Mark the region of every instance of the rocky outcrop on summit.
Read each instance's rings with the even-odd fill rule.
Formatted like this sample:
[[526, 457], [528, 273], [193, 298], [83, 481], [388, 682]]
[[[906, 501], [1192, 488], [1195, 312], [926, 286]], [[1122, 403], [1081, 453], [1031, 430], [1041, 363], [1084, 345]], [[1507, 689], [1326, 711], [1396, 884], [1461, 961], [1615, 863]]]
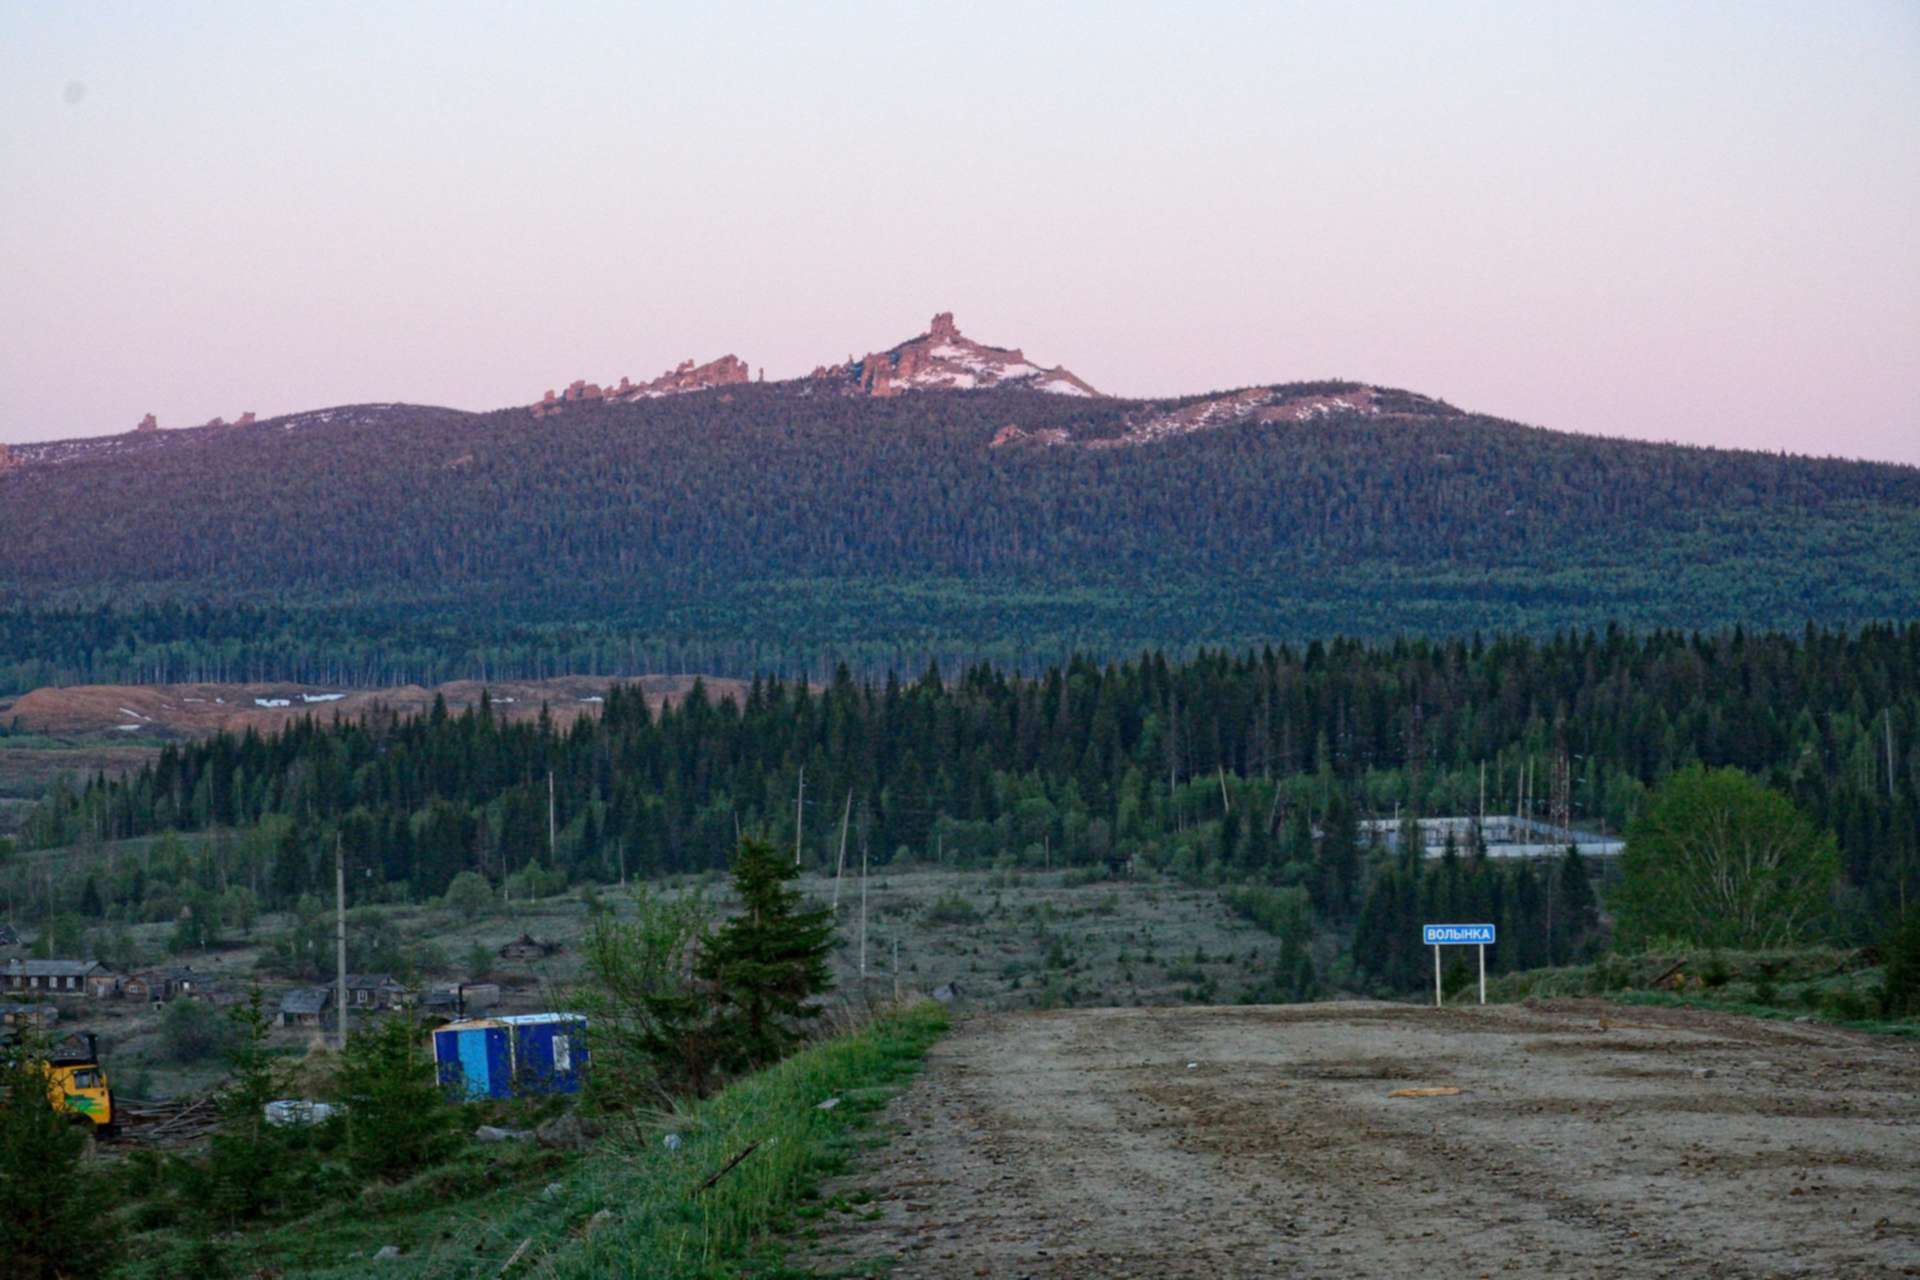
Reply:
[[1172, 410], [1157, 410], [1129, 419], [1121, 436], [1085, 442], [1089, 448], [1134, 446], [1245, 422], [1304, 422], [1319, 417], [1345, 413], [1374, 416], [1381, 412], [1373, 386], [1356, 385], [1338, 390], [1299, 394], [1288, 388], [1255, 388], [1195, 402]]
[[549, 388], [541, 401], [530, 408], [534, 417], [544, 417], [562, 411], [567, 403], [593, 401], [628, 403], [749, 382], [749, 367], [735, 355], [729, 354], [704, 364], [696, 365], [692, 359], [685, 360], [673, 369], [646, 383], [636, 384], [623, 375], [617, 386], [604, 386], [577, 379], [559, 394]]
[[4, 444], [0, 444], [0, 474], [3, 474], [17, 465], [8, 447]]
[[[216, 416], [201, 425], [206, 428], [244, 427], [254, 425], [257, 421], [255, 411], [247, 411], [231, 422], [220, 416]], [[131, 433], [135, 435], [150, 435], [162, 431], [155, 414], [149, 412], [143, 416]]]
[[842, 364], [815, 368], [810, 379], [835, 384], [849, 393], [885, 397], [918, 390], [960, 390], [992, 387], [1033, 390], [1070, 396], [1099, 397], [1103, 394], [1064, 368], [1046, 368], [1028, 361], [1021, 350], [992, 347], [962, 336], [950, 312], [935, 314], [928, 332], [890, 349]]

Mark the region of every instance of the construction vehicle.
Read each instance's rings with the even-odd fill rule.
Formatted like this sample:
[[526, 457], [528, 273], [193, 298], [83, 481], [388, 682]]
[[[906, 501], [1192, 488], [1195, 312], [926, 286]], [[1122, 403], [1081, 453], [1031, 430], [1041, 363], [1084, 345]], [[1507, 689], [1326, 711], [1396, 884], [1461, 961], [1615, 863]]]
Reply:
[[113, 1097], [107, 1073], [99, 1059], [94, 1033], [81, 1032], [71, 1034], [52, 1042], [38, 1055], [44, 1060], [50, 1102], [55, 1110], [66, 1113], [75, 1123], [88, 1123], [97, 1136], [113, 1136], [116, 1120]]

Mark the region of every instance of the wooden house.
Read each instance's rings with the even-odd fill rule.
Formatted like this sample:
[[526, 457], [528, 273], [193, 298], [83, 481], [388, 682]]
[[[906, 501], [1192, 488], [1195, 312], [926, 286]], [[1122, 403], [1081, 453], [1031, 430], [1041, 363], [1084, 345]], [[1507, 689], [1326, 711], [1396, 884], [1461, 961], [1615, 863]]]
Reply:
[[43, 1028], [51, 1026], [58, 1021], [59, 1013], [58, 1006], [50, 1003], [40, 1004], [9, 1003], [0, 1004], [0, 1025], [12, 1028]]
[[560, 944], [535, 940], [530, 934], [524, 933], [517, 938], [500, 947], [498, 954], [502, 959], [523, 961], [543, 959], [560, 951]]
[[388, 974], [349, 974], [346, 979], [347, 997], [350, 1008], [356, 1010], [385, 1010], [404, 1004], [411, 994], [408, 988]]
[[418, 1004], [424, 1013], [446, 1018], [459, 1018], [485, 1013], [499, 1003], [500, 991], [498, 984], [489, 982], [442, 983], [422, 994]]
[[332, 987], [303, 987], [290, 990], [282, 997], [277, 1020], [281, 1027], [325, 1027], [333, 1021], [328, 1015], [332, 1005], [334, 992]]
[[107, 971], [104, 966], [93, 961], [59, 960], [30, 960], [12, 959], [0, 971], [0, 981], [7, 991], [48, 994], [77, 997], [89, 994], [88, 980]]
[[159, 1003], [169, 1001], [176, 997], [193, 993], [197, 979], [191, 967], [162, 967], [140, 971], [129, 975], [121, 982], [121, 993], [126, 999]]

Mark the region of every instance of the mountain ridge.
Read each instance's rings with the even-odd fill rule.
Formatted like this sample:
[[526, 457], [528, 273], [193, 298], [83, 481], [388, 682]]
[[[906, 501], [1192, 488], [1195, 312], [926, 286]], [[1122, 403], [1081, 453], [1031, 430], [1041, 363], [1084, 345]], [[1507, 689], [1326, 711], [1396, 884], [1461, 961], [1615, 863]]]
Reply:
[[944, 313], [926, 332], [885, 351], [786, 381], [745, 380], [745, 361], [687, 362], [648, 382], [479, 413], [387, 402], [309, 411], [256, 422], [12, 447], [0, 484], [0, 630], [27, 647], [15, 681], [54, 684], [58, 672], [124, 672], [137, 653], [165, 672], [187, 651], [214, 670], [295, 671], [378, 660], [382, 670], [455, 672], [446, 654], [470, 655], [487, 670], [511, 652], [534, 674], [595, 669], [608, 652], [721, 673], [808, 666], [833, 653], [899, 667], [904, 652], [962, 661], [1306, 638], [1605, 628], [1849, 625], [1920, 615], [1920, 468], [1662, 444], [1561, 432], [1474, 413], [1416, 392], [1346, 380], [1282, 383], [1155, 400], [1042, 390], [1057, 375], [1015, 349], [972, 343]]
[[[950, 312], [935, 313], [926, 331], [886, 349], [771, 383], [732, 352], [701, 364], [689, 357], [651, 380], [635, 383], [628, 375], [603, 385], [580, 377], [524, 408], [538, 420], [589, 404], [626, 404], [733, 389], [750, 384], [875, 399], [938, 391], [1023, 390], [1131, 406], [1117, 429], [1104, 422], [1091, 432], [1004, 422], [987, 442], [990, 448], [1024, 445], [1102, 449], [1138, 446], [1249, 423], [1296, 422], [1349, 414], [1400, 420], [1462, 414], [1448, 402], [1415, 392], [1344, 379], [1268, 384], [1163, 397], [1110, 397], [1062, 366], [1045, 367], [1027, 360], [1021, 348], [995, 347], [963, 336]], [[250, 410], [230, 422], [218, 417], [193, 426], [163, 428], [150, 412], [129, 432], [0, 445], [0, 474], [56, 463], [127, 454], [176, 443], [207, 441], [245, 430], [297, 430], [340, 423], [407, 425], [423, 420], [479, 419], [501, 411], [388, 401], [321, 407], [260, 419]], [[1707, 449], [1734, 455], [1766, 452], [1705, 445], [1686, 445], [1582, 432], [1561, 432], [1572, 437]], [[1787, 457], [1901, 467], [1914, 464], [1788, 452]]]

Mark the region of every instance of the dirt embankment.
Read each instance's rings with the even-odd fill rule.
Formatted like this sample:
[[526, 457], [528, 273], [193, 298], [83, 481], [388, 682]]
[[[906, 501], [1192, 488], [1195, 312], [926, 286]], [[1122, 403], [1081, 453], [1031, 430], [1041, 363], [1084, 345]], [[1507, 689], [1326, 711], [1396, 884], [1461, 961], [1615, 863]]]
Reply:
[[381, 710], [406, 715], [428, 712], [438, 694], [455, 714], [479, 703], [483, 692], [490, 694], [496, 712], [510, 719], [532, 719], [545, 707], [562, 725], [599, 710], [609, 689], [615, 682], [639, 686], [655, 710], [686, 695], [697, 678], [704, 679], [710, 697], [744, 699], [747, 686], [742, 681], [709, 677], [655, 675], [625, 678], [578, 676], [531, 681], [459, 681], [432, 687], [414, 685], [360, 689], [280, 683], [236, 684], [104, 685], [41, 688], [0, 706], [0, 721], [15, 722], [25, 731], [60, 736], [120, 734], [132, 741], [204, 737], [223, 730], [255, 729], [269, 734], [304, 716], [360, 718]]
[[[1626, 1277], [1894, 1276], [1920, 1272], [1920, 1045], [1835, 1030], [1714, 1015], [1568, 1003], [1440, 1011], [1381, 1004], [1074, 1011], [976, 1017], [935, 1050], [926, 1073], [892, 1109], [895, 1141], [828, 1190], [877, 1196], [877, 1217], [830, 1212], [802, 1262], [824, 1275], [890, 1255], [907, 1277], [1557, 1276]], [[1450, 1096], [1392, 1098], [1396, 1088], [1457, 1088]]]

